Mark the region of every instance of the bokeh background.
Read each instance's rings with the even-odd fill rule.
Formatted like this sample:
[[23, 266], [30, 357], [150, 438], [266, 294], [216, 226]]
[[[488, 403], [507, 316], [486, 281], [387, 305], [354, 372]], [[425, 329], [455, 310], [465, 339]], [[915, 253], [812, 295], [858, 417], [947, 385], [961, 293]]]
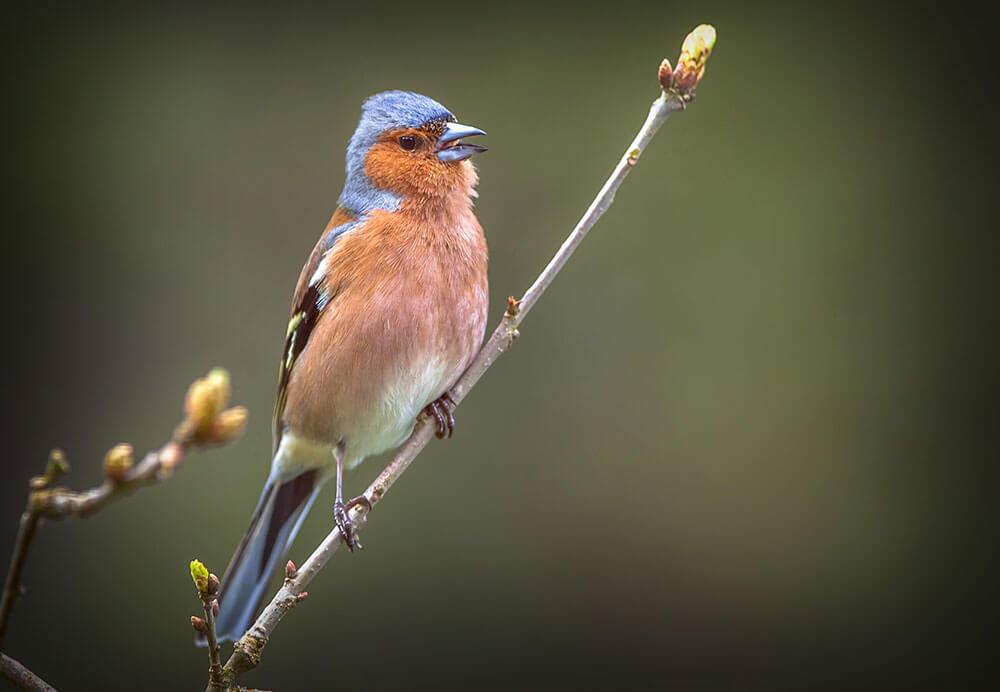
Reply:
[[[456, 438], [431, 445], [371, 518], [360, 555], [340, 554], [312, 585], [309, 602], [284, 620], [248, 684], [278, 690], [699, 688], [742, 690], [831, 683], [884, 688], [918, 680], [952, 684], [975, 675], [988, 616], [976, 588], [995, 546], [983, 514], [993, 493], [981, 472], [989, 423], [976, 414], [991, 346], [983, 326], [995, 294], [981, 278], [995, 257], [983, 245], [990, 217], [981, 206], [995, 192], [988, 134], [987, 22], [955, 4], [933, 10], [701, 1], [561, 6], [497, 3], [77, 7], [24, 6], [8, 12], [5, 30], [5, 243], [6, 443], [0, 488], [0, 555], [9, 555], [28, 479], [58, 445], [74, 465], [66, 483], [81, 488], [99, 482], [102, 452], [120, 440], [146, 450], [168, 436], [188, 382], [215, 364], [231, 369], [237, 401], [250, 406], [251, 426], [238, 445], [194, 457], [170, 483], [143, 491], [90, 519], [45, 526], [35, 545], [5, 649], [61, 689], [201, 689], [206, 664], [186, 622], [198, 607], [186, 569], [193, 556], [221, 573], [249, 517], [269, 464], [269, 419], [288, 304], [298, 270], [333, 209], [342, 181], [343, 151], [365, 95], [390, 87], [425, 91], [489, 133], [477, 207], [491, 245], [492, 320], [499, 318], [506, 295], [521, 293], [575, 223], [646, 114], [661, 57], [675, 58], [685, 33], [703, 20], [716, 24], [720, 39], [695, 105], [666, 124], [608, 213], [523, 326], [521, 338], [461, 407]], [[330, 489], [310, 516], [290, 556], [300, 561], [330, 527]], [[348, 480], [358, 492], [381, 467], [372, 459]]]

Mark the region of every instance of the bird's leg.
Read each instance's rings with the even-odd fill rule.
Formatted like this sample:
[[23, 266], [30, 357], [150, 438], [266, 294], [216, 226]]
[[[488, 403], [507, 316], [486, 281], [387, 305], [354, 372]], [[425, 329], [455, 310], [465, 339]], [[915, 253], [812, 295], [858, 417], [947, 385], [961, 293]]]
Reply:
[[456, 422], [453, 414], [453, 410], [457, 405], [449, 393], [445, 392], [442, 396], [437, 399], [426, 406], [423, 411], [424, 415], [429, 418], [434, 417], [436, 424], [436, 430], [435, 434], [438, 439], [452, 436], [456, 426]]
[[362, 495], [350, 500], [345, 504], [343, 500], [343, 468], [344, 446], [341, 442], [334, 448], [333, 452], [336, 462], [336, 495], [333, 510], [335, 522], [343, 537], [345, 543], [352, 552], [356, 549], [361, 550], [363, 547], [357, 537], [355, 524], [348, 513], [354, 506], [363, 505], [370, 511], [371, 503], [366, 496]]

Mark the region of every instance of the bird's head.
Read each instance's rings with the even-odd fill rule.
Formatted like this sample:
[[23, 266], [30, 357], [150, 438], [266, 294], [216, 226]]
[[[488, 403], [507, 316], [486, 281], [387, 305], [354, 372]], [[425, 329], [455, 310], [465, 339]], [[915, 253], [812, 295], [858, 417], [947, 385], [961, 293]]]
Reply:
[[370, 97], [363, 104], [361, 118], [347, 148], [345, 189], [340, 199], [340, 204], [358, 215], [376, 209], [396, 210], [407, 199], [430, 201], [454, 194], [472, 195], [477, 175], [468, 159], [487, 148], [462, 141], [466, 137], [486, 134], [478, 128], [459, 124], [453, 114], [441, 104], [423, 95], [404, 91], [386, 91]]

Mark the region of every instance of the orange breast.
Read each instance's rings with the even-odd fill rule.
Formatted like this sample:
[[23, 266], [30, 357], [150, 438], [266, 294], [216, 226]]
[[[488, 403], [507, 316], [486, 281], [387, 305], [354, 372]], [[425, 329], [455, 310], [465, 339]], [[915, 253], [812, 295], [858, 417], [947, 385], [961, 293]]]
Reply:
[[448, 390], [478, 350], [484, 333], [488, 303], [486, 243], [480, 225], [466, 203], [432, 213], [425, 209], [404, 207], [396, 212], [379, 212], [336, 242], [329, 260], [327, 287], [332, 296], [289, 378], [284, 421], [289, 430], [302, 437], [331, 444], [345, 442], [349, 458], [373, 454], [399, 443], [398, 436], [405, 436], [422, 407]]

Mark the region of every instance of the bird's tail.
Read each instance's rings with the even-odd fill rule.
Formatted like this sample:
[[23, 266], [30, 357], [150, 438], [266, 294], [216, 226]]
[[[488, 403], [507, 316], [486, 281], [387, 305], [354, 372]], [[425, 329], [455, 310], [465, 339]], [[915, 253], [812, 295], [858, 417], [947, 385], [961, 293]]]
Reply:
[[[318, 472], [313, 468], [292, 479], [279, 482], [272, 476], [266, 484], [247, 530], [222, 578], [219, 599], [220, 610], [216, 620], [216, 630], [219, 641], [235, 640], [241, 637], [251, 625], [260, 608], [269, 579], [278, 563], [285, 555], [319, 490]], [[196, 641], [204, 645], [204, 635]]]

